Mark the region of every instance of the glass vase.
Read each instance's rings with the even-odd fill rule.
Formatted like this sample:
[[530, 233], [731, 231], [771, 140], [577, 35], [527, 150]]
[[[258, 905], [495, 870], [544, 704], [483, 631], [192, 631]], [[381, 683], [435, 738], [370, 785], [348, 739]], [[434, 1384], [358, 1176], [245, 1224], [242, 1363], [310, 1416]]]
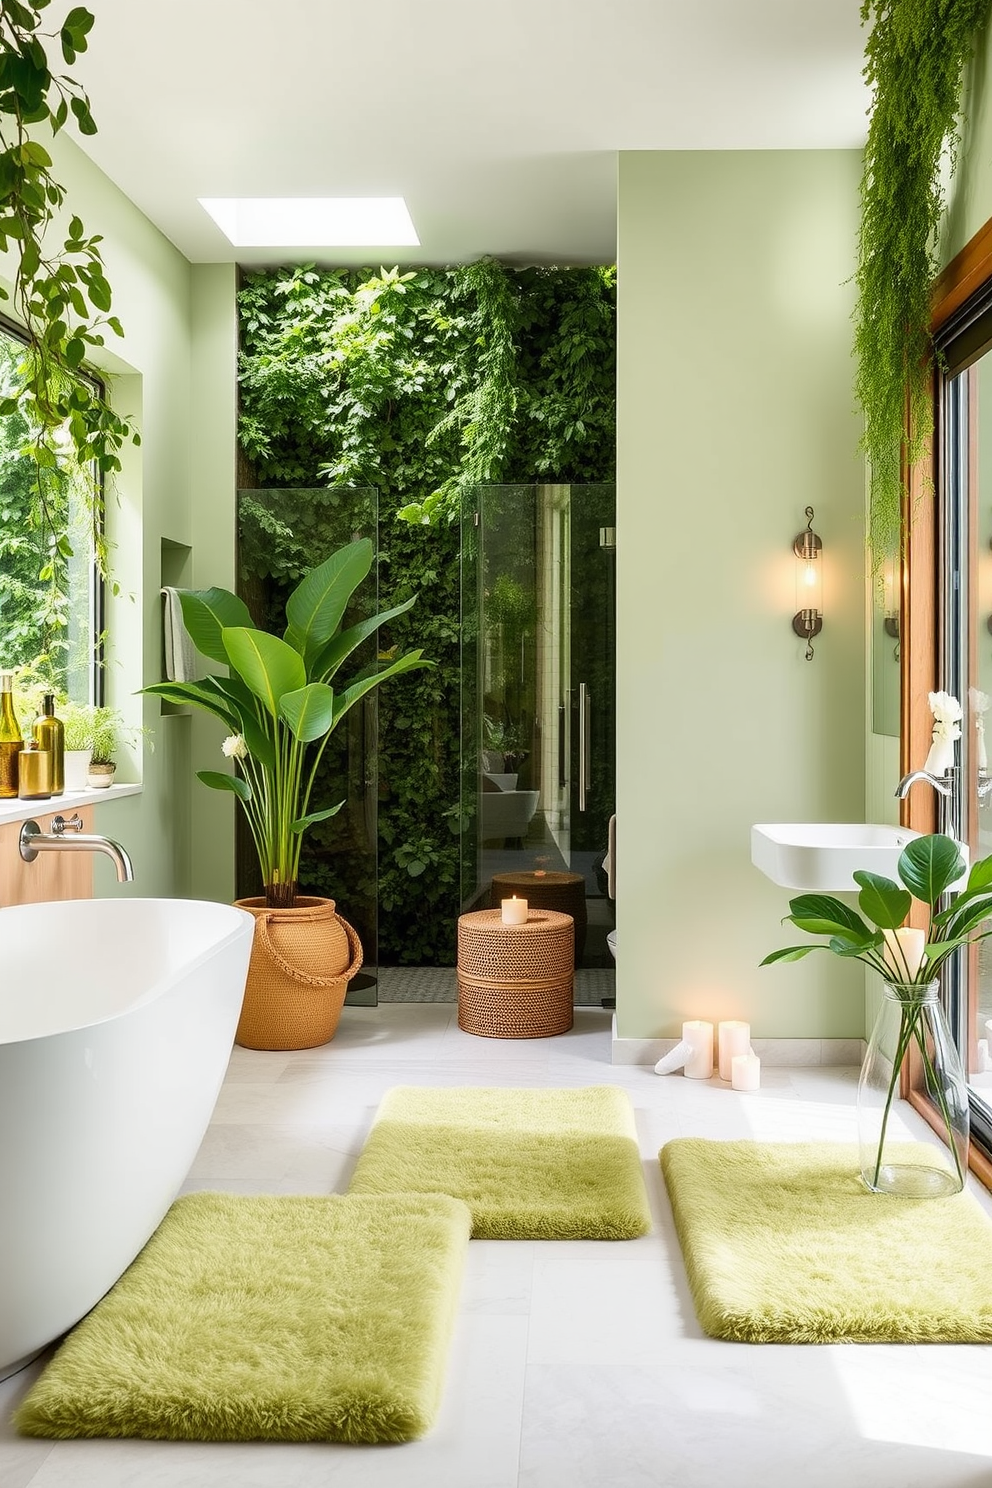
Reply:
[[[861, 1175], [866, 1186], [874, 1192], [914, 1198], [941, 1197], [961, 1191], [966, 1174], [969, 1133], [969, 1098], [966, 1078], [938, 996], [939, 982], [924, 984], [887, 983], [861, 1071], [857, 1104]], [[932, 1104], [937, 1130], [947, 1147], [916, 1141], [904, 1131], [893, 1109], [899, 1097], [900, 1072], [905, 1059], [914, 1051], [922, 1070], [922, 1089]]]

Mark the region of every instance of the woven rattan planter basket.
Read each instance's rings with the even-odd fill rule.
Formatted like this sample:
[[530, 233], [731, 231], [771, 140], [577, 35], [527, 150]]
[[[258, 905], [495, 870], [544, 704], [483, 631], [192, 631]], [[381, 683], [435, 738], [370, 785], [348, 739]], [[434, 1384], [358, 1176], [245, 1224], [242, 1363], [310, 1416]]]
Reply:
[[465, 914], [458, 921], [458, 1025], [465, 1031], [486, 1037], [501, 1038], [547, 1037], [568, 1031], [573, 1021], [574, 926], [570, 915], [547, 911], [532, 911], [523, 925], [503, 925], [499, 909]]
[[299, 897], [293, 909], [269, 909], [263, 897], [235, 901], [255, 916], [256, 923], [242, 1012], [236, 1033], [236, 1042], [245, 1047], [269, 1050], [310, 1048], [330, 1041], [336, 1030], [350, 978], [359, 970], [364, 954], [356, 931], [336, 913], [333, 899]]

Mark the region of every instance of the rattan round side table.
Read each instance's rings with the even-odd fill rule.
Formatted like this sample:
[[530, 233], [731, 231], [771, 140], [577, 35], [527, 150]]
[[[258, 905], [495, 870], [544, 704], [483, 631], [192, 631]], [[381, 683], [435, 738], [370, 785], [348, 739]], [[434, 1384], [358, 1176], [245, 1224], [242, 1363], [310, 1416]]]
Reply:
[[472, 1034], [495, 1038], [549, 1037], [570, 1030], [573, 1020], [574, 927], [571, 916], [551, 911], [531, 910], [525, 924], [503, 925], [500, 909], [468, 913], [459, 917], [457, 967], [459, 1028]]
[[550, 910], [571, 915], [574, 922], [574, 965], [581, 964], [586, 939], [587, 921], [586, 884], [583, 874], [556, 870], [549, 871], [534, 870], [530, 871], [510, 871], [493, 874], [489, 903], [498, 909], [503, 898], [515, 895], [527, 899], [531, 908]]

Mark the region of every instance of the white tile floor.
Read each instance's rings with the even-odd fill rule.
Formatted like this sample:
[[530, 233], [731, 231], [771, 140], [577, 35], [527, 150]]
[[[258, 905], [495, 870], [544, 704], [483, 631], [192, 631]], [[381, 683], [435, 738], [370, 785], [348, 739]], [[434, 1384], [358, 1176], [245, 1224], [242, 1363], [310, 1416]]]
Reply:
[[[461, 1033], [451, 1004], [347, 1009], [332, 1045], [289, 1055], [235, 1050], [214, 1118], [186, 1187], [286, 1193], [343, 1191], [380, 1097], [393, 1084], [621, 1085], [635, 1106], [656, 1228], [647, 1238], [627, 1243], [472, 1242], [443, 1408], [433, 1433], [422, 1442], [390, 1447], [82, 1441], [50, 1444], [15, 1437], [7, 1418], [40, 1366], [0, 1384], [0, 1483], [5, 1488], [458, 1488], [835, 1488], [974, 1488], [992, 1484], [992, 1348], [937, 1346], [745, 1346], [705, 1338], [694, 1317], [657, 1162], [657, 1149], [671, 1137], [853, 1140], [854, 1069], [768, 1069], [761, 1092], [739, 1096], [720, 1083], [655, 1076], [650, 1069], [610, 1066], [610, 1014], [580, 1008], [571, 1034], [550, 1040], [489, 1041]], [[907, 1110], [907, 1129], [925, 1139], [930, 1132]]]

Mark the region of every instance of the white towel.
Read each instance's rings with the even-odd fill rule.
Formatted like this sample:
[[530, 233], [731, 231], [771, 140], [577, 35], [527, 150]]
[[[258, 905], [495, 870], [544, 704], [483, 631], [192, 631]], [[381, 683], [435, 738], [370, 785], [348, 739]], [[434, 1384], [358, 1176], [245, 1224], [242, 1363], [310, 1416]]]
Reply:
[[160, 591], [164, 600], [163, 615], [165, 681], [187, 682], [196, 680], [196, 655], [195, 648], [183, 622], [182, 611], [178, 588], [164, 587]]

